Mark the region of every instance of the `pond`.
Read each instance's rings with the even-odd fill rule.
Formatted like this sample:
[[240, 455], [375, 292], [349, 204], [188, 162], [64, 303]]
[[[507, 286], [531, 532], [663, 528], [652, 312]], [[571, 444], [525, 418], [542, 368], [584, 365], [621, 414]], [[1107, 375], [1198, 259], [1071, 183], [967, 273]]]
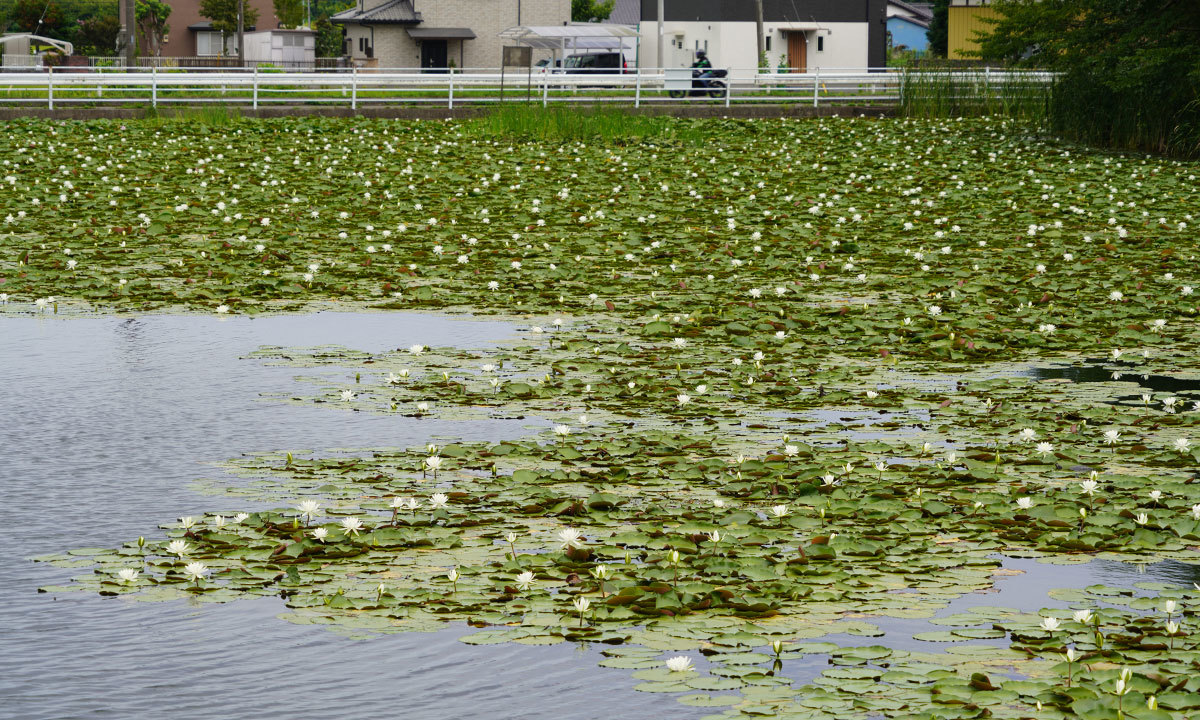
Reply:
[[[319, 716], [354, 709], [354, 714], [417, 717], [505, 717], [518, 710], [526, 718], [592, 718], [599, 702], [612, 717], [700, 717], [712, 711], [678, 705], [674, 693], [636, 693], [629, 670], [597, 668], [603, 644], [537, 647], [509, 644], [470, 646], [457, 641], [472, 630], [455, 623], [438, 632], [365, 637], [348, 632], [334, 633], [280, 621], [284, 601], [267, 597], [224, 604], [136, 602], [135, 597], [106, 598], [87, 593], [37, 594], [36, 587], [64, 583], [73, 572], [27, 561], [32, 556], [83, 546], [114, 547], [134, 536], [161, 537], [159, 526], [183, 515], [256, 510], [244, 499], [197, 492], [232, 480], [211, 464], [242, 454], [289, 448], [318, 455], [344, 448], [414, 447], [443, 437], [502, 442], [544, 431], [552, 423], [545, 418], [452, 420], [332, 409], [263, 399], [295, 392], [294, 369], [246, 358], [261, 346], [298, 347], [337, 345], [377, 353], [416, 343], [467, 350], [487, 349], [513, 339], [518, 328], [505, 322], [418, 314], [320, 313], [307, 316], [240, 317], [158, 316], [79, 318], [5, 318], [0, 321], [0, 380], [8, 390], [7, 501], [10, 518], [0, 553], [0, 597], [5, 605], [6, 650], [23, 661], [0, 680], [0, 703], [12, 717], [156, 716], [167, 697], [175, 718], [208, 716], [216, 706], [230, 717], [280, 709]], [[1049, 589], [1103, 583], [1124, 588], [1148, 581], [1186, 585], [1198, 579], [1194, 566], [1169, 561], [1140, 566], [1106, 560], [1064, 566], [1005, 556], [993, 587], [954, 598], [931, 619], [866, 617], [881, 632], [868, 642], [901, 651], [940, 652], [938, 645], [912, 636], [946, 629], [936, 621], [981, 606], [1006, 606], [1025, 613], [1070, 605], [1047, 596]], [[780, 674], [800, 684], [810, 682], [828, 667], [829, 655], [816, 652], [785, 662]], [[805, 418], [816, 425], [856, 420], [869, 430], [874, 415], [810, 412]], [[845, 646], [862, 645], [862, 636], [835, 634], [821, 640]], [[66, 500], [49, 509], [50, 494]]]

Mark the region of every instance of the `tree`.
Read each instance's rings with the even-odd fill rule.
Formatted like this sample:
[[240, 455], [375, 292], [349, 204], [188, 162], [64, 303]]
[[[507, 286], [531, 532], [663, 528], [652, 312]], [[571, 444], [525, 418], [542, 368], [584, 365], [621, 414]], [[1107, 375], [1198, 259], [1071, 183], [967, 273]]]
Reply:
[[[229, 35], [237, 32], [238, 26], [238, 18], [239, 0], [200, 0], [200, 15], [210, 19], [214, 30], [220, 31], [222, 35], [223, 47], [225, 38]], [[255, 24], [258, 18], [258, 12], [246, 1], [243, 8], [243, 27], [249, 27]]]
[[315, 57], [341, 57], [344, 53], [344, 39], [341, 27], [333, 25], [326, 17], [317, 17], [312, 24], [316, 33], [315, 44]]
[[995, 0], [991, 31], [979, 34], [980, 45], [976, 55], [1046, 68], [1060, 72], [1051, 96], [1050, 117], [1053, 129], [1073, 139], [1120, 147], [1159, 151], [1186, 156], [1200, 156], [1200, 4], [1190, 0]]
[[606, 20], [611, 14], [615, 4], [615, 0], [572, 0], [572, 22], [596, 22]]
[[114, 54], [116, 50], [117, 37], [121, 27], [120, 22], [115, 15], [97, 15], [92, 17], [78, 21], [74, 36], [75, 52], [81, 55], [93, 55], [106, 56]]
[[276, 18], [278, 19], [280, 27], [287, 28], [295, 28], [301, 26], [305, 19], [305, 14], [302, 0], [273, 0], [273, 6]]
[[162, 45], [169, 30], [167, 22], [172, 10], [170, 6], [160, 0], [137, 0], [135, 8], [135, 17], [140, 38], [139, 46], [149, 55], [157, 57], [161, 55]]
[[42, 0], [16, 0], [9, 12], [12, 25], [16, 30], [61, 39], [69, 32], [67, 18], [61, 7], [55, 2], [46, 2]]
[[931, 54], [941, 57], [946, 57], [948, 50], [948, 32], [949, 0], [934, 0], [932, 11], [932, 18], [927, 29], [926, 34]]

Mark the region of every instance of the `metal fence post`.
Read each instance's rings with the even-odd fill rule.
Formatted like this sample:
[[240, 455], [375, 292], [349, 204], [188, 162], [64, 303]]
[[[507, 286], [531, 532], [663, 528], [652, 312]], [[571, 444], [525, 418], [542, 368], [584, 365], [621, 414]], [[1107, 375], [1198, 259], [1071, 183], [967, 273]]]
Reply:
[[729, 108], [731, 99], [732, 83], [733, 79], [731, 76], [727, 76], [727, 80], [725, 88], [725, 100], [724, 104], [725, 108]]
[[256, 110], [258, 109], [258, 67], [256, 63], [253, 69], [253, 75], [252, 84], [253, 88], [252, 95], [252, 108]]
[[449, 68], [449, 81], [448, 104], [448, 109], [453, 111], [454, 101], [454, 68]]
[[53, 64], [48, 67], [48, 109], [53, 110], [54, 106], [53, 99], [54, 101], [53, 90]]
[[151, 84], [152, 94], [152, 107], [156, 109], [157, 107], [157, 80], [156, 82], [157, 75], [156, 71], [157, 69], [157, 65], [152, 65], [152, 80]]
[[356, 111], [357, 103], [357, 68], [356, 66], [352, 68], [351, 109]]
[[813, 95], [813, 107], [817, 109], [819, 101], [820, 73], [820, 69], [818, 66], [815, 70], [814, 88]]
[[547, 107], [548, 103], [549, 75], [550, 76], [552, 68], [547, 67], [547, 72], [543, 73], [542, 77], [543, 91], [543, 108]]
[[635, 108], [640, 108], [641, 88], [641, 69], [639, 66], [636, 70], [635, 91]]

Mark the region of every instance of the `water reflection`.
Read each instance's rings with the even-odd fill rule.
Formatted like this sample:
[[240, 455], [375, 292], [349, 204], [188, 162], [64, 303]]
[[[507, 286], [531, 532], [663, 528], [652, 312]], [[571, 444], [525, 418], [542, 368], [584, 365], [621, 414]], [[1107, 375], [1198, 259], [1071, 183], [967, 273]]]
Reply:
[[[1144, 374], [1129, 370], [1115, 369], [1097, 364], [1088, 365], [1056, 366], [1027, 369], [1025, 374], [1038, 380], [1063, 379], [1078, 383], [1121, 382], [1133, 383], [1156, 392], [1171, 393], [1200, 392], [1200, 380], [1179, 378], [1163, 375]], [[1120, 374], [1114, 378], [1114, 373]]]

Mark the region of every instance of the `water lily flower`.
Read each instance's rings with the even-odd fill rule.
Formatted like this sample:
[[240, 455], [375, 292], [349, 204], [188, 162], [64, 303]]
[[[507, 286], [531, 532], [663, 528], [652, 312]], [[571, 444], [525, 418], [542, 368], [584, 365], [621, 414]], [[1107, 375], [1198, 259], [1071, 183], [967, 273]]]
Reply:
[[1017, 499], [1017, 506], [1021, 509], [1026, 510], [1031, 508], [1033, 503], [1032, 498], [1028, 497], [1021, 497]]
[[422, 354], [426, 350], [425, 346], [418, 344], [414, 344], [408, 348], [408, 352], [414, 355], [418, 355]]
[[180, 525], [184, 530], [189, 530], [195, 526], [196, 522], [194, 517], [190, 516], [186, 516], [181, 518], [180, 519]]
[[424, 460], [424, 465], [428, 470], [432, 471], [435, 479], [439, 468], [441, 467], [443, 461], [441, 457], [437, 455], [431, 455]]
[[790, 457], [798, 454], [799, 450], [798, 446], [790, 444], [785, 445], [784, 452], [785, 455]]
[[1090, 610], [1085, 609], [1073, 612], [1073, 619], [1077, 622], [1084, 624], [1090, 623], [1093, 618], [1093, 614]]
[[1149, 519], [1148, 514], [1143, 512], [1144, 513], [1138, 513], [1135, 517], [1135, 522], [1139, 525], [1143, 525], [1147, 524]]
[[684, 673], [694, 670], [693, 662], [689, 656], [675, 656], [670, 658], [666, 662], [666, 666], [669, 671], [674, 672]]
[[1091, 496], [1095, 493], [1098, 487], [1098, 483], [1094, 480], [1085, 480], [1080, 483], [1080, 493]]
[[1058, 618], [1048, 617], [1044, 617], [1040, 624], [1040, 628], [1048, 632], [1053, 632], [1059, 629], [1060, 624]]
[[1152, 490], [1149, 494], [1151, 501], [1157, 503], [1161, 499], [1162, 495], [1162, 490]]
[[124, 568], [119, 570], [117, 574], [121, 581], [127, 584], [131, 584], [137, 581], [140, 574], [139, 570], [127, 568]]
[[1173, 599], [1167, 599], [1164, 603], [1163, 610], [1166, 614], [1171, 615], [1175, 613], [1178, 609], [1178, 603]]
[[186, 541], [180, 540], [172, 540], [167, 544], [166, 549], [168, 553], [176, 555], [181, 558], [190, 552], [190, 547]]
[[570, 428], [566, 425], [562, 424], [554, 425], [553, 432], [557, 437], [563, 438], [567, 437], [571, 433]]
[[700, 384], [695, 387], [695, 393], [698, 395], [704, 395], [707, 391], [707, 385], [703, 384]]
[[340, 392], [342, 401], [352, 401], [355, 397], [355, 393], [351, 390], [347, 389]]
[[1191, 509], [1191, 513], [1194, 520], [1200, 520], [1200, 504], [1194, 504]]
[[590, 602], [588, 598], [583, 596], [575, 597], [572, 602], [577, 611], [578, 611], [582, 614], [588, 610], [590, 606]]
[[725, 501], [720, 498], [715, 498], [712, 502], [715, 509], [721, 509], [725, 507]]
[[208, 567], [199, 561], [187, 564], [184, 569], [185, 574], [192, 578], [197, 584], [204, 576], [208, 571]]
[[1052, 444], [1048, 442], [1042, 442], [1037, 444], [1036, 451], [1041, 454], [1044, 458], [1054, 452], [1054, 449]]
[[867, 390], [864, 395], [869, 399], [874, 399], [878, 397], [878, 392], [873, 390]]
[[227, 314], [229, 311], [229, 305], [222, 304], [217, 306], [216, 313], [221, 314]]
[[571, 549], [577, 549], [583, 547], [580, 531], [573, 528], [563, 528], [557, 535], [561, 544], [561, 549], [565, 551]]
[[720, 542], [722, 536], [718, 530], [713, 530], [707, 534], [709, 540], [715, 544]]
[[305, 517], [309, 523], [320, 508], [320, 504], [318, 502], [310, 500], [304, 500], [295, 507], [300, 513], [301, 517]]
[[524, 571], [516, 576], [516, 584], [519, 589], [523, 591], [528, 591], [532, 585], [534, 580], [534, 573], [531, 571]]
[[457, 567], [452, 567], [445, 575], [452, 584], [453, 588], [453, 592], [457, 593], [456, 592], [456, 583], [460, 576], [459, 572]]
[[[443, 493], [434, 493], [430, 499], [430, 504], [432, 508], [437, 509], [446, 507], [448, 503], [448, 496]], [[412, 507], [412, 503], [410, 503], [410, 508]]]
[[1188, 452], [1191, 444], [1189, 439], [1185, 438], [1178, 438], [1174, 440], [1172, 445], [1173, 449], [1182, 454]]
[[781, 504], [770, 507], [771, 514], [778, 519], [781, 519], [789, 514], [789, 510], [787, 505]]
[[416, 404], [416, 408], [419, 414], [424, 413], [428, 411], [430, 406], [428, 402], [419, 402]]
[[1120, 435], [1118, 431], [1114, 429], [1104, 431], [1105, 444], [1112, 445], [1118, 442]]
[[240, 523], [244, 521], [249, 518], [249, 514], [245, 513], [237, 513], [233, 519], [235, 523]]
[[357, 536], [360, 530], [364, 528], [362, 521], [354, 517], [348, 517], [341, 520], [341, 524], [347, 535], [352, 535]]
[[1023, 428], [1018, 434], [1019, 439], [1025, 442], [1031, 442], [1036, 439], [1036, 432], [1031, 428]]
[[1180, 629], [1180, 623], [1173, 621], [1167, 621], [1165, 624], [1165, 628], [1168, 635], [1174, 635], [1178, 633]]
[[680, 393], [682, 394], [677, 395], [676, 402], [677, 400], [678, 405], [682, 406], [687, 404], [691, 401], [691, 397], [689, 395]]
[[328, 535], [328, 530], [325, 528], [317, 528], [312, 531], [313, 538], [319, 542], [324, 542]]

